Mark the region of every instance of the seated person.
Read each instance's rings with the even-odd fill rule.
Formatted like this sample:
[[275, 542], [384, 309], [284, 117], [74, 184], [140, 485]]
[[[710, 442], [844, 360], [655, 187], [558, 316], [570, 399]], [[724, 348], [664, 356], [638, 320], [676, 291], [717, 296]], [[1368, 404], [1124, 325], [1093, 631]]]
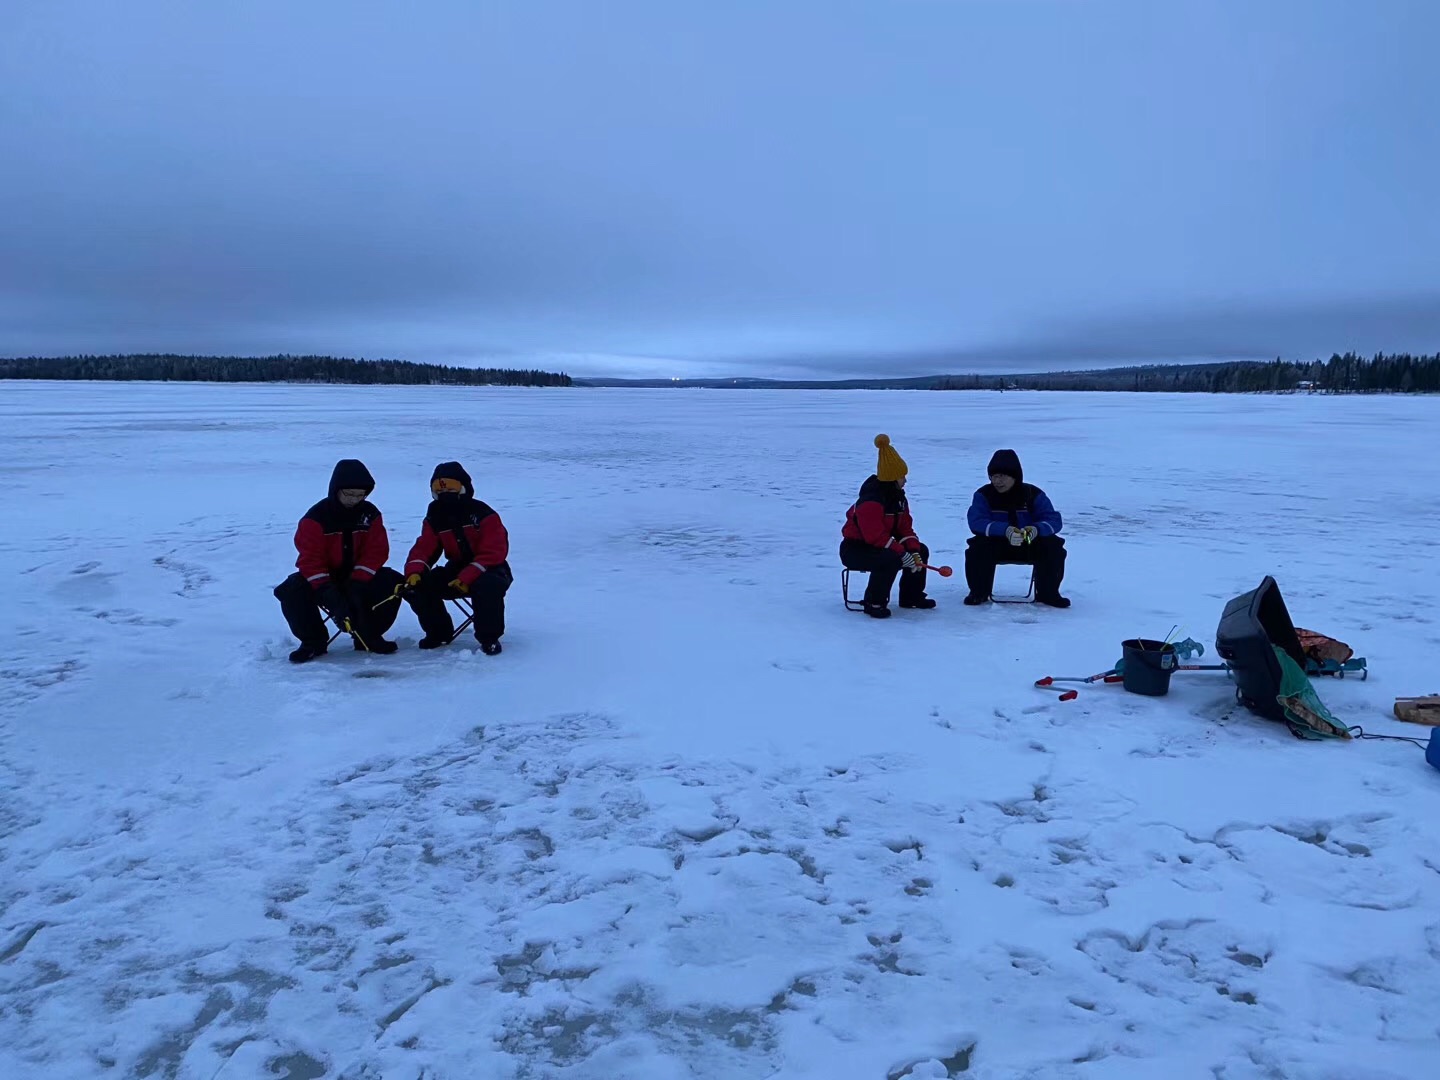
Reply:
[[[509, 536], [498, 512], [475, 496], [471, 477], [459, 462], [449, 461], [435, 466], [431, 481], [432, 500], [427, 509], [420, 534], [410, 552], [405, 568], [407, 576], [399, 589], [408, 600], [425, 634], [418, 647], [425, 650], [448, 645], [456, 634], [453, 621], [444, 600], [468, 596], [473, 606], [475, 636], [483, 653], [496, 656], [502, 652], [501, 639], [505, 631], [505, 596], [514, 579], [508, 562]], [[434, 565], [443, 554], [445, 561], [441, 566]]]
[[902, 569], [906, 571], [899, 590], [900, 608], [935, 609], [936, 601], [925, 596], [927, 547], [917, 539], [904, 490], [908, 468], [885, 434], [879, 434], [874, 441], [879, 450], [876, 472], [863, 482], [857, 501], [847, 510], [839, 553], [845, 568], [870, 574], [862, 603], [865, 613], [877, 619], [891, 616], [888, 604], [892, 584]]
[[399, 646], [383, 636], [395, 620], [396, 606], [380, 603], [401, 580], [397, 571], [385, 565], [389, 554], [388, 534], [380, 511], [368, 499], [376, 483], [362, 462], [351, 458], [337, 462], [330, 479], [327, 496], [310, 508], [300, 520], [294, 537], [298, 570], [273, 590], [288, 624], [300, 644], [288, 657], [293, 663], [303, 663], [327, 653], [328, 639], [321, 610], [333, 617], [336, 627], [351, 634], [355, 649], [384, 654], [394, 653]]
[[1068, 608], [1071, 602], [1060, 594], [1066, 556], [1064, 541], [1058, 535], [1062, 527], [1062, 518], [1042, 489], [1024, 482], [1022, 467], [1016, 452], [1002, 448], [993, 455], [988, 466], [990, 483], [975, 492], [967, 517], [973, 535], [967, 546], [965, 568], [968, 590], [964, 603], [973, 606], [990, 602], [997, 563], [1034, 565], [1036, 600], [1051, 607]]

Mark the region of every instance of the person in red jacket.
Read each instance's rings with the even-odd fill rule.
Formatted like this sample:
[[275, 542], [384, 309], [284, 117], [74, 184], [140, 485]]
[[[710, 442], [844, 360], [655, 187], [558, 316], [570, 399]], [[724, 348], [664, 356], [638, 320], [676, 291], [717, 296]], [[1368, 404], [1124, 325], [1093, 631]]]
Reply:
[[399, 646], [383, 637], [394, 621], [396, 604], [375, 610], [373, 606], [392, 593], [401, 579], [398, 572], [384, 565], [389, 555], [389, 541], [380, 510], [367, 500], [376, 483], [362, 462], [344, 458], [333, 469], [327, 497], [310, 508], [299, 522], [294, 538], [298, 570], [273, 590], [291, 630], [301, 643], [288, 658], [300, 664], [326, 653], [328, 636], [320, 610], [327, 610], [337, 627], [351, 631], [355, 649], [384, 654], [394, 653]]
[[[406, 579], [400, 587], [426, 634], [418, 644], [422, 650], [448, 645], [455, 635], [454, 622], [444, 600], [468, 595], [474, 605], [474, 634], [484, 654], [497, 656], [502, 650], [500, 641], [505, 629], [505, 595], [514, 579], [507, 560], [509, 551], [508, 532], [495, 509], [475, 498], [471, 478], [459, 462], [449, 461], [436, 466], [431, 479], [432, 501], [427, 509], [420, 536], [415, 541], [405, 565]], [[434, 566], [442, 553], [447, 561], [442, 567]]]
[[929, 549], [917, 539], [904, 488], [909, 468], [884, 433], [874, 439], [878, 452], [877, 470], [862, 484], [857, 501], [847, 510], [839, 553], [843, 566], [853, 571], [868, 572], [869, 579], [863, 598], [863, 611], [874, 618], [888, 618], [891, 613], [888, 605], [892, 585], [897, 575], [904, 571], [899, 592], [900, 608], [933, 609], [937, 601], [925, 596], [926, 570]]

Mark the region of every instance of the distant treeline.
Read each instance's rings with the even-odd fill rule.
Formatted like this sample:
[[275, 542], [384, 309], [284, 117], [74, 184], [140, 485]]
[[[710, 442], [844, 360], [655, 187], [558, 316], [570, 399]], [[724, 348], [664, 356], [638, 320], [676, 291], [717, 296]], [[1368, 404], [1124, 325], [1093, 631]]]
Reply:
[[1015, 389], [1033, 390], [1245, 393], [1301, 390], [1326, 393], [1440, 393], [1440, 355], [1378, 354], [1367, 359], [1354, 353], [1334, 354], [1328, 361], [1296, 362], [1287, 361], [1145, 366], [1092, 371], [992, 376], [943, 376], [932, 385], [933, 390]]
[[122, 355], [0, 359], [0, 379], [217, 382], [291, 382], [349, 384], [417, 384], [458, 385], [567, 386], [572, 382], [567, 374], [530, 370], [458, 367], [393, 360], [363, 360], [325, 356], [220, 357], [161, 354]]

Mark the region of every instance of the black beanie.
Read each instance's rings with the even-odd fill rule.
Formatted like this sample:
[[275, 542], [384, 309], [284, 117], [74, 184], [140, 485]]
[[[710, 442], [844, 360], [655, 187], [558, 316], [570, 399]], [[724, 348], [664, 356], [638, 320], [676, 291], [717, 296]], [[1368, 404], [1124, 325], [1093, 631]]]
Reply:
[[987, 475], [992, 475], [997, 473], [1013, 477], [1017, 483], [1023, 482], [1023, 470], [1017, 454], [1013, 449], [1001, 449], [996, 451], [990, 460], [987, 469]]

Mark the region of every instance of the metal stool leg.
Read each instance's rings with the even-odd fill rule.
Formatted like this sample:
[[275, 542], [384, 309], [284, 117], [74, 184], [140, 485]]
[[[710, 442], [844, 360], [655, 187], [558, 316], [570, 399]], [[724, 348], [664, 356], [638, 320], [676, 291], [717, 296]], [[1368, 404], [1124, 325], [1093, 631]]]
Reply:
[[[1032, 571], [1030, 576], [1026, 594], [1019, 597], [997, 597], [992, 594], [991, 601], [998, 603], [1020, 604], [1033, 602], [1035, 589], [1035, 569], [1032, 565]], [[1000, 564], [1004, 565], [1015, 565], [1013, 564]]]
[[458, 597], [450, 599], [466, 617], [464, 621], [456, 630], [452, 636], [452, 640], [459, 638], [474, 621], [473, 603], [465, 598]]
[[864, 607], [862, 600], [852, 600], [848, 594], [848, 588], [850, 575], [851, 571], [847, 568], [842, 569], [842, 598], [846, 609], [852, 611], [863, 611]]

